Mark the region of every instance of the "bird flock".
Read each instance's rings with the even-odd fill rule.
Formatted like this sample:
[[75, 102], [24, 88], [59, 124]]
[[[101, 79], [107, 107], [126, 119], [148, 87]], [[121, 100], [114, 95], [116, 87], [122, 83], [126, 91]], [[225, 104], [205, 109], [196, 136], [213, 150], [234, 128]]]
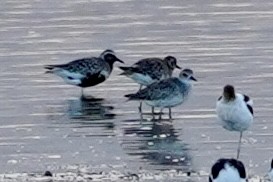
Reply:
[[[196, 81], [193, 70], [188, 68], [183, 69], [178, 65], [176, 57], [170, 56], [163, 58], [149, 58], [141, 59], [131, 66], [122, 66], [118, 67], [124, 72], [120, 74], [128, 77], [140, 85], [139, 90], [135, 93], [131, 93], [124, 96], [130, 101], [140, 101], [139, 111], [142, 115], [142, 104], [143, 102], [152, 107], [152, 115], [155, 119], [155, 108], [160, 108], [159, 117], [161, 120], [164, 107], [169, 110], [169, 119], [172, 119], [171, 108], [183, 104], [188, 98], [192, 89], [192, 81]], [[236, 159], [220, 159], [212, 166], [209, 178], [209, 182], [240, 182], [247, 181], [246, 171], [243, 163], [239, 159], [241, 147], [241, 143], [243, 132], [249, 128], [253, 122], [254, 115], [253, 102], [248, 95], [235, 92], [234, 85], [224, 85], [222, 93], [216, 103], [216, 112], [218, 120], [224, 129], [231, 131], [236, 131], [240, 133]], [[60, 77], [68, 84], [81, 87], [81, 94], [84, 98], [84, 88], [97, 85], [108, 79], [112, 71], [115, 62], [125, 63], [118, 58], [113, 50], [107, 49], [101, 53], [98, 57], [88, 57], [75, 60], [66, 64], [54, 65], [46, 65], [44, 69], [47, 69], [46, 73], [51, 73]], [[269, 178], [273, 181], [273, 160], [272, 160], [270, 172], [268, 174]], [[172, 76], [174, 69], [182, 69], [180, 73], [178, 77]]]

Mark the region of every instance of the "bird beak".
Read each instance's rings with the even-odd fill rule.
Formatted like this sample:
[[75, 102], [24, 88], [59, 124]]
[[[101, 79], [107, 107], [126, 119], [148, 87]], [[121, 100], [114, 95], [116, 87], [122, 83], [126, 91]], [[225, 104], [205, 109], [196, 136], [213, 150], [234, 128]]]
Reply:
[[125, 63], [121, 60], [117, 58], [116, 57], [116, 61], [117, 61], [124, 64]]
[[174, 66], [179, 69], [183, 69], [179, 66], [178, 65]]
[[197, 81], [197, 79], [192, 76], [189, 78], [194, 81]]

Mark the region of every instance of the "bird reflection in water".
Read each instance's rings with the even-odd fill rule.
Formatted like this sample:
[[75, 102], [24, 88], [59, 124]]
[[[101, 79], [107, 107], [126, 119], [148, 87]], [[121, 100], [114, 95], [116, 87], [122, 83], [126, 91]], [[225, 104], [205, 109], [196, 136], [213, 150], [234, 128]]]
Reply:
[[[124, 134], [125, 135], [123, 143], [123, 147], [126, 152], [130, 155], [139, 156], [145, 161], [149, 161], [150, 164], [155, 165], [157, 169], [171, 169], [168, 167], [172, 166], [176, 169], [182, 170], [188, 172], [191, 167], [191, 157], [189, 151], [188, 145], [179, 140], [175, 130], [171, 122], [169, 121], [158, 120], [151, 122], [139, 122], [142, 124], [133, 126], [132, 123], [136, 123], [137, 122], [130, 120], [125, 121]], [[130, 122], [131, 124], [127, 124]]]
[[79, 99], [73, 100], [69, 100], [68, 114], [70, 119], [76, 120], [80, 120], [81, 122], [79, 123], [79, 121], [75, 121], [75, 122], [82, 125], [78, 127], [90, 127], [103, 126], [107, 128], [113, 128], [114, 126], [113, 122], [111, 121], [106, 121], [113, 119], [116, 115], [110, 112], [115, 108], [112, 106], [107, 105], [107, 104], [104, 99], [100, 98], [88, 97], [82, 97]]

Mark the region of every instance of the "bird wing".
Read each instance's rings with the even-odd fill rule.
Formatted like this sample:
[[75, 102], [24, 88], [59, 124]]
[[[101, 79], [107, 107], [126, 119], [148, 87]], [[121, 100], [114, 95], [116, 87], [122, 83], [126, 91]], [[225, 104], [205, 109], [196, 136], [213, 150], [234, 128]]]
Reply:
[[254, 115], [253, 106], [253, 102], [250, 98], [250, 97], [244, 94], [242, 94], [244, 101], [245, 102], [248, 109], [252, 115]]
[[133, 67], [135, 70], [135, 72], [140, 73], [144, 75], [149, 75], [152, 79], [159, 80], [161, 79], [164, 73], [163, 67], [163, 63], [161, 59], [159, 58], [145, 58], [147, 59], [143, 59], [134, 64]]
[[67, 71], [71, 73], [74, 73], [82, 75], [83, 77], [86, 76], [90, 76], [98, 74], [100, 72], [106, 68], [107, 69], [106, 63], [100, 58], [92, 57], [90, 58], [84, 58], [76, 60], [73, 61], [66, 64], [56, 65], [50, 65], [47, 67], [45, 68], [50, 68], [53, 70], [54, 68], [61, 69]]
[[172, 94], [178, 94], [177, 89], [177, 85], [173, 82], [173, 78], [169, 78], [158, 82], [156, 82], [146, 87], [145, 89], [141, 90], [136, 94], [137, 98], [141, 99], [142, 100], [157, 100], [168, 97], [169, 96]]

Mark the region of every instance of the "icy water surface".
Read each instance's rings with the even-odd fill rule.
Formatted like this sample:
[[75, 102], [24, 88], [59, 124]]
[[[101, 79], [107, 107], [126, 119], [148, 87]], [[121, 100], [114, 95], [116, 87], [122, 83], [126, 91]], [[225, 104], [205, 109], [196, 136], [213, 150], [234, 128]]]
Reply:
[[[250, 175], [263, 175], [267, 172], [273, 152], [272, 132], [273, 100], [273, 72], [273, 36], [272, 32], [273, 4], [270, 0], [236, 1], [195, 1], [173, 0], [169, 1], [129, 0], [68, 0], [64, 1], [18, 0], [0, 1], [0, 132], [0, 173], [34, 173], [41, 174], [45, 171], [60, 172], [74, 171], [83, 166], [95, 172], [110, 172], [115, 170], [121, 173], [147, 171], [153, 175], [168, 170], [176, 169], [183, 172], [205, 173], [198, 180], [205, 181], [211, 165], [220, 157], [235, 157], [239, 134], [226, 131], [217, 124], [215, 114], [215, 102], [221, 93], [224, 85], [228, 83], [235, 85], [238, 90], [251, 96], [254, 100], [255, 121], [251, 129], [244, 134], [241, 155], [241, 159], [245, 164]], [[139, 86], [127, 78], [119, 75], [118, 62], [109, 80], [98, 86], [86, 89], [87, 99], [80, 99], [80, 88], [67, 85], [59, 78], [53, 75], [44, 74], [43, 66], [47, 64], [59, 64], [90, 55], [97, 56], [107, 47], [116, 51], [117, 55], [129, 65], [142, 58], [148, 57], [172, 55], [177, 57], [181, 66], [192, 68], [199, 81], [194, 84], [193, 93], [187, 103], [173, 109], [174, 121], [169, 121], [166, 114], [163, 120], [151, 121], [150, 108], [146, 106], [144, 120], [140, 120], [136, 102], [127, 102], [123, 95], [135, 92]], [[152, 178], [148, 181], [164, 181], [160, 178]], [[174, 181], [167, 177], [165, 181]]]

